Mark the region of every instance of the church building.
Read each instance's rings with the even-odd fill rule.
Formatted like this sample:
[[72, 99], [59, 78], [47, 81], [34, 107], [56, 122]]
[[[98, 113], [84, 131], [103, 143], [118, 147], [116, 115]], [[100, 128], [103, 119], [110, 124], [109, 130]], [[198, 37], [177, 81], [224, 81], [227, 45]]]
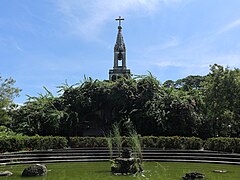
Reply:
[[117, 79], [122, 77], [129, 78], [131, 77], [130, 69], [127, 69], [126, 62], [126, 47], [123, 39], [122, 30], [121, 21], [124, 20], [120, 15], [119, 18], [118, 18], [114, 20], [119, 21], [118, 32], [116, 42], [114, 48], [114, 64], [113, 69], [110, 69], [109, 72], [109, 79], [110, 81], [114, 81]]

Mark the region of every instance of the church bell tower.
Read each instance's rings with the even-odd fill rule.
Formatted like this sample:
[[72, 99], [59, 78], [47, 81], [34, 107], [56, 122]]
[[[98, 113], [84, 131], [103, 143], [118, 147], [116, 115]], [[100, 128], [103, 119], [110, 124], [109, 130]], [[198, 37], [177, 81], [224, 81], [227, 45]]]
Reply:
[[123, 39], [122, 30], [121, 21], [124, 20], [120, 15], [119, 18], [118, 18], [114, 20], [119, 21], [118, 32], [116, 42], [114, 48], [114, 64], [113, 69], [110, 69], [109, 72], [109, 80], [114, 81], [117, 79], [122, 77], [129, 78], [131, 77], [130, 69], [127, 69], [126, 62], [126, 47]]

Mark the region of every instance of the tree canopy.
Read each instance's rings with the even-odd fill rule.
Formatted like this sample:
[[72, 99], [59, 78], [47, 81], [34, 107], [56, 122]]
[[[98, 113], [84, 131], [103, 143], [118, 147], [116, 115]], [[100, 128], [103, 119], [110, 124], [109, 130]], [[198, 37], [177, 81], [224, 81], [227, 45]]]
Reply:
[[8, 124], [9, 120], [10, 120], [10, 116], [8, 115], [8, 111], [10, 110], [14, 103], [13, 104], [13, 99], [17, 96], [19, 95], [20, 89], [14, 87], [15, 81], [14, 79], [10, 78], [3, 78], [0, 74], [0, 126]]
[[86, 78], [82, 83], [70, 86], [66, 84], [59, 87], [60, 96], [54, 97], [46, 88], [46, 94], [42, 94], [37, 97], [30, 97], [26, 103], [12, 113], [12, 119], [11, 126], [14, 131], [30, 135], [38, 134], [43, 135], [79, 136], [86, 135], [103, 135], [109, 132], [113, 124], [117, 122], [120, 126], [122, 135], [126, 135], [126, 129], [134, 127], [140, 135], [170, 136], [174, 135], [181, 136], [197, 136], [203, 138], [222, 136], [240, 137], [240, 70], [227, 68], [215, 64], [210, 67], [210, 72], [205, 76], [190, 76], [175, 81], [169, 80], [161, 84], [160, 81], [150, 74], [146, 76], [141, 76], [130, 79], [121, 78], [114, 81], [103, 81]]

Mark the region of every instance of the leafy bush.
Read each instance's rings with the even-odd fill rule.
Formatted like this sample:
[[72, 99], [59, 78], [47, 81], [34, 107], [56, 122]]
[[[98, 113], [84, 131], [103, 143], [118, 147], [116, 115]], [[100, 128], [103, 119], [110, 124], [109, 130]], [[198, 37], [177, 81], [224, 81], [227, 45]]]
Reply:
[[185, 137], [173, 136], [171, 137], [158, 137], [157, 144], [156, 142], [157, 146], [156, 146], [157, 148], [168, 149], [201, 149], [203, 143], [202, 139], [195, 137]]
[[[140, 137], [142, 147], [147, 148], [151, 148], [172, 149], [201, 149], [203, 142], [200, 138], [192, 137], [180, 137], [176, 136], [170, 137], [160, 137], [150, 136], [146, 136], [144, 137]], [[108, 147], [106, 138], [102, 137], [71, 137], [69, 141], [69, 143], [70, 147], [74, 148], [91, 147]], [[125, 147], [132, 147], [132, 143], [133, 143], [130, 137], [121, 137], [122, 145], [120, 146]], [[113, 147], [117, 147], [116, 140], [117, 139], [112, 138], [113, 146]]]
[[158, 141], [159, 141], [159, 137], [153, 136], [145, 136], [141, 138], [141, 143], [142, 143], [144, 148], [152, 147], [153, 148], [157, 147]]
[[25, 141], [23, 136], [8, 136], [10, 137], [6, 136], [7, 137], [3, 136], [1, 137], [0, 138], [0, 152], [11, 151], [18, 151], [24, 148], [25, 146]]
[[33, 137], [29, 137], [26, 142], [26, 147], [32, 149], [43, 149], [41, 150], [50, 149], [59, 149], [63, 148], [67, 146], [67, 139], [63, 137], [61, 137], [55, 136], [57, 137], [49, 136], [31, 136]]
[[197, 150], [202, 148], [203, 144], [203, 140], [199, 138], [195, 137], [184, 137], [184, 142], [185, 148], [183, 149], [195, 149]]
[[10, 129], [5, 126], [0, 126], [0, 137], [5, 136], [11, 136], [18, 135]]
[[107, 147], [107, 142], [106, 138], [102, 137], [70, 137], [69, 141], [69, 145], [71, 148], [75, 148], [92, 147]]
[[[146, 136], [144, 137], [140, 137], [141, 143], [143, 148], [149, 148], [172, 149], [200, 149], [204, 146], [204, 149], [209, 150], [227, 152], [231, 152], [240, 153], [240, 138], [226, 138], [222, 137], [218, 138], [210, 138], [206, 140], [203, 146], [203, 140], [199, 138], [195, 137], [180, 137], [176, 136], [168, 137], [164, 137]], [[36, 149], [40, 150], [51, 149], [58, 149], [66, 147], [68, 142], [66, 138], [62, 137], [44, 136], [45, 137], [39, 136], [23, 136], [20, 135], [16, 136], [0, 136], [0, 152], [13, 151], [28, 150], [32, 150]], [[69, 140], [69, 145], [71, 148], [96, 147], [108, 147], [107, 141], [105, 137], [71, 137]], [[122, 147], [132, 147], [132, 142], [130, 137], [121, 137], [122, 141]], [[113, 144], [113, 148], [117, 148], [114, 138], [112, 140]]]
[[231, 152], [240, 153], [240, 138], [230, 138], [221, 137], [217, 138], [211, 138], [207, 139], [204, 145], [204, 149], [209, 150], [218, 151], [227, 152]]
[[184, 149], [184, 143], [183, 138], [176, 136], [172, 137], [164, 137], [165, 139], [165, 149]]
[[39, 149], [37, 150], [54, 149], [58, 149], [63, 148], [67, 146], [67, 139], [63, 137], [59, 137], [45, 136], [46, 137], [38, 136], [11, 136], [7, 137], [0, 137], [0, 152], [13, 151], [18, 151], [27, 149], [28, 150], [32, 150]]

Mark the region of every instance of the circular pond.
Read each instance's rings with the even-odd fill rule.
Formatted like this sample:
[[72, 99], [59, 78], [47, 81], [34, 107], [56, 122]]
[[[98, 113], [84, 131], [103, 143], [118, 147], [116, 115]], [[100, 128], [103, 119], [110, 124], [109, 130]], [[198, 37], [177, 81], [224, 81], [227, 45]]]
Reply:
[[[211, 164], [205, 163], [188, 163], [166, 162], [144, 162], [144, 172], [142, 175], [134, 176], [116, 176], [111, 174], [110, 169], [110, 162], [75, 162], [71, 163], [52, 163], [46, 164], [49, 171], [47, 175], [42, 177], [38, 177], [28, 178], [21, 177], [21, 174], [24, 168], [30, 165], [16, 165], [0, 166], [0, 171], [8, 170], [14, 173], [14, 175], [9, 177], [0, 177], [0, 180], [21, 180], [25, 179], [44, 180], [98, 180], [102, 179], [106, 180], [145, 179], [154, 180], [158, 179], [169, 180], [181, 180], [181, 177], [187, 173], [195, 171], [200, 172], [206, 175], [205, 179], [210, 180], [225, 180], [229, 179], [234, 180], [238, 180], [240, 176], [240, 165]], [[224, 170], [228, 173], [217, 173], [213, 170]]]

